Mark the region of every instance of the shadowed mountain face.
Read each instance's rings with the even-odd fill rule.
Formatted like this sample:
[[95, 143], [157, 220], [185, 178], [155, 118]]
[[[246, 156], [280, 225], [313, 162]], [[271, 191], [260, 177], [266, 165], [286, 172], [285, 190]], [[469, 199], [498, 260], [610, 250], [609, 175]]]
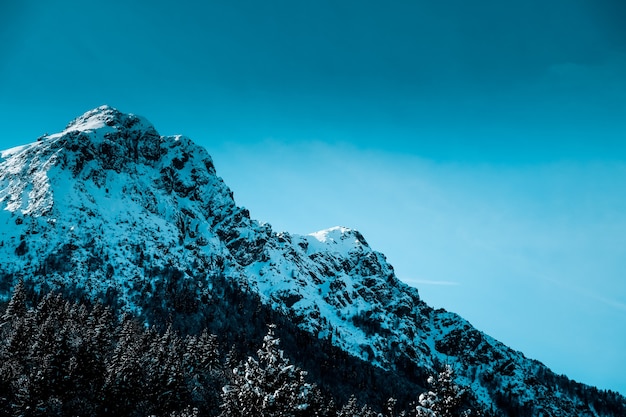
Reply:
[[189, 332], [211, 323], [214, 329], [226, 326], [224, 317], [248, 304], [235, 301], [224, 305], [220, 314], [206, 312], [225, 299], [223, 282], [259, 299], [263, 307], [282, 315], [314, 340], [323, 340], [355, 357], [416, 382], [440, 363], [450, 363], [456, 370], [459, 383], [470, 386], [478, 406], [519, 414], [524, 410], [559, 415], [613, 415], [594, 404], [603, 394], [555, 375], [537, 361], [530, 360], [479, 331], [456, 314], [430, 308], [420, 300], [417, 290], [399, 281], [383, 255], [373, 250], [359, 232], [339, 226], [305, 236], [273, 232], [271, 226], [251, 219], [247, 210], [236, 205], [231, 191], [217, 175], [209, 153], [183, 136], [161, 136], [147, 120], [103, 105], [72, 121], [63, 132], [41, 137], [36, 142], [1, 152], [0, 164], [0, 296], [7, 300], [11, 288], [20, 277], [40, 291], [56, 290], [97, 299], [135, 313], [153, 325], [172, 319]]

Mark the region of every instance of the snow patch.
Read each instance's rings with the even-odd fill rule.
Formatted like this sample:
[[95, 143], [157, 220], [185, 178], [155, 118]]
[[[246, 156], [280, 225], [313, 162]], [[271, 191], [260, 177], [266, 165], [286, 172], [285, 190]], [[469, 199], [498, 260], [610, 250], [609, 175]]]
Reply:
[[367, 245], [359, 232], [342, 226], [336, 226], [331, 228], [312, 233], [306, 236], [309, 246], [310, 253], [330, 251], [338, 253], [343, 256], [347, 256], [351, 252], [363, 250]]

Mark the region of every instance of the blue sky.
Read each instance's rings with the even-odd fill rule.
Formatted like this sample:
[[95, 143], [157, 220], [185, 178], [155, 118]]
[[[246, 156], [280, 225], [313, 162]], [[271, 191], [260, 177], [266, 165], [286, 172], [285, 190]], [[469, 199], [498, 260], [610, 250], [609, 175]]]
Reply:
[[219, 173], [255, 218], [269, 222], [277, 229], [303, 234], [339, 224], [361, 230], [373, 248], [385, 253], [401, 279], [418, 287], [426, 302], [460, 313], [480, 329], [577, 380], [626, 393], [626, 331], [626, 196], [623, 190], [626, 171], [626, 3], [617, 0], [489, 1], [263, 1], [115, 1], [92, 3], [62, 0], [51, 2], [25, 1], [0, 3], [0, 146], [5, 148], [29, 142], [46, 132], [61, 131], [69, 120], [102, 103], [148, 117], [162, 134], [185, 134], [207, 148], [214, 158]]

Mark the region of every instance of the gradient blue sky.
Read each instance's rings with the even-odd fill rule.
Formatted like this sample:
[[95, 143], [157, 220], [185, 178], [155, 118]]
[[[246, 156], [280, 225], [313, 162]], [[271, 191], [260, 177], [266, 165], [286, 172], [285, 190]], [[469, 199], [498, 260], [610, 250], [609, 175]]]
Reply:
[[417, 287], [427, 302], [459, 313], [480, 329], [579, 381], [626, 393], [626, 87], [626, 3], [618, 0], [406, 1], [175, 1], [23, 1], [0, 2], [0, 146], [5, 148], [33, 141], [43, 133], [60, 131], [69, 120], [102, 103], [148, 117], [162, 134], [185, 134], [207, 148], [214, 158], [219, 173], [234, 191], [237, 202], [279, 230], [307, 233], [339, 224], [361, 230], [373, 248], [385, 253], [401, 279]]

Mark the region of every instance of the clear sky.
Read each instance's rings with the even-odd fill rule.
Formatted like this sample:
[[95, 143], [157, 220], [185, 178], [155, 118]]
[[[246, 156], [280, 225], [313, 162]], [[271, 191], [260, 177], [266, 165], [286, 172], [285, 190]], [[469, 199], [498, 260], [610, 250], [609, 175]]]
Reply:
[[478, 328], [577, 380], [626, 394], [626, 27], [626, 3], [620, 0], [514, 0], [310, 1], [106, 1], [0, 1], [0, 148], [33, 142], [40, 134], [61, 131], [69, 120], [102, 103], [149, 118], [162, 134], [185, 134], [210, 150], [219, 173], [253, 217], [271, 223], [275, 229], [304, 234], [339, 224], [361, 230], [373, 248], [386, 254], [401, 279], [417, 287], [427, 303], [460, 313]]

